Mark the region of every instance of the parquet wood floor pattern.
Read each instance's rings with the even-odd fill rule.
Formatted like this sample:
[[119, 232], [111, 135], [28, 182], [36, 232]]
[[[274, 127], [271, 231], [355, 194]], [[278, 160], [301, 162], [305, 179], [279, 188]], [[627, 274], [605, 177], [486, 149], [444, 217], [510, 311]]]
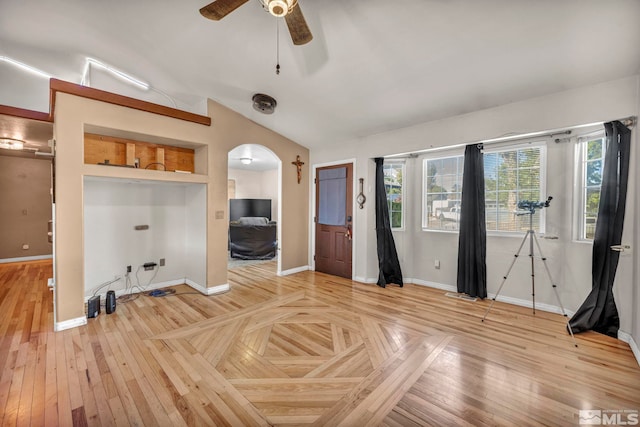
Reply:
[[115, 313], [88, 320], [88, 326], [53, 333], [52, 296], [45, 283], [51, 275], [50, 261], [0, 265], [0, 425], [181, 426], [218, 425], [436, 426], [449, 425], [577, 425], [579, 409], [640, 409], [640, 369], [627, 344], [596, 333], [578, 334], [576, 350], [564, 328], [565, 319], [558, 315], [497, 303], [485, 323], [479, 322], [489, 301], [468, 302], [445, 297], [442, 291], [411, 285], [384, 289], [318, 273], [308, 272], [276, 278], [274, 263], [230, 270], [230, 292], [207, 297], [178, 285], [175, 296], [159, 298], [144, 296], [118, 305]]

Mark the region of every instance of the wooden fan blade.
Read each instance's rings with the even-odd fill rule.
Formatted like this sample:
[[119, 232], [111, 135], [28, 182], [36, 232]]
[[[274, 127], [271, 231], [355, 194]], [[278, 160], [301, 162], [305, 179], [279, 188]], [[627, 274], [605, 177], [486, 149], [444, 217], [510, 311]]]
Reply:
[[313, 37], [303, 15], [299, 4], [297, 4], [292, 11], [285, 15], [285, 20], [292, 38], [294, 45], [303, 45], [311, 41]]
[[201, 8], [200, 11], [201, 15], [209, 19], [218, 21], [241, 6], [249, 0], [217, 0]]

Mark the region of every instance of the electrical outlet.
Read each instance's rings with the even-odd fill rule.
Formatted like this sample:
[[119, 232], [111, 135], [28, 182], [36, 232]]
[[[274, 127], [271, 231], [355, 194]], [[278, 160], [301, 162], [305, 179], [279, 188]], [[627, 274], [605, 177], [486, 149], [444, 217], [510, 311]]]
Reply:
[[165, 266], [165, 258], [160, 258], [159, 262], [159, 266]]
[[434, 261], [434, 265], [435, 269], [440, 269], [440, 261], [441, 260], [437, 259]]
[[23, 250], [28, 250], [30, 248], [29, 244], [23, 244], [22, 247]]
[[126, 272], [129, 273], [133, 272], [132, 271], [132, 266], [130, 265], [129, 264], [126, 268]]

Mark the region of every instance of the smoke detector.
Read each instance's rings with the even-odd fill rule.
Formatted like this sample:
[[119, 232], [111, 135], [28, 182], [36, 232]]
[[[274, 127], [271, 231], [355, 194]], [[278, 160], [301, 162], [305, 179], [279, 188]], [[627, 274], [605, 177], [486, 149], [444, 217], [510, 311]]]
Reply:
[[272, 97], [268, 95], [258, 93], [258, 94], [253, 95], [252, 99], [253, 103], [253, 108], [258, 111], [264, 114], [273, 114], [274, 111], [277, 104], [276, 100]]

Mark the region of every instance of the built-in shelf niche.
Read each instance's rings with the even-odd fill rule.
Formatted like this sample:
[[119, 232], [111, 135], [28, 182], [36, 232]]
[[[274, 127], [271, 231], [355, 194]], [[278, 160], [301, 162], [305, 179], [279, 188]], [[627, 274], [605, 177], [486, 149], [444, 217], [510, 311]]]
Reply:
[[[120, 293], [126, 286], [124, 277], [126, 266], [132, 266], [131, 284], [145, 286], [168, 286], [187, 282], [206, 289], [207, 247], [206, 231], [207, 213], [206, 184], [137, 179], [85, 176], [83, 188], [83, 214], [85, 296], [90, 297], [99, 285], [119, 275], [124, 278], [108, 288]], [[156, 271], [145, 271], [141, 266], [147, 262], [158, 262], [164, 258], [167, 264]], [[108, 287], [99, 291], [104, 294]]]
[[174, 173], [179, 172], [203, 175], [207, 174], [206, 158], [207, 147], [203, 144], [198, 144], [166, 138], [140, 134], [95, 126], [86, 125], [84, 136], [84, 163], [88, 165], [98, 165], [110, 167], [117, 166], [133, 169], [163, 171]]

